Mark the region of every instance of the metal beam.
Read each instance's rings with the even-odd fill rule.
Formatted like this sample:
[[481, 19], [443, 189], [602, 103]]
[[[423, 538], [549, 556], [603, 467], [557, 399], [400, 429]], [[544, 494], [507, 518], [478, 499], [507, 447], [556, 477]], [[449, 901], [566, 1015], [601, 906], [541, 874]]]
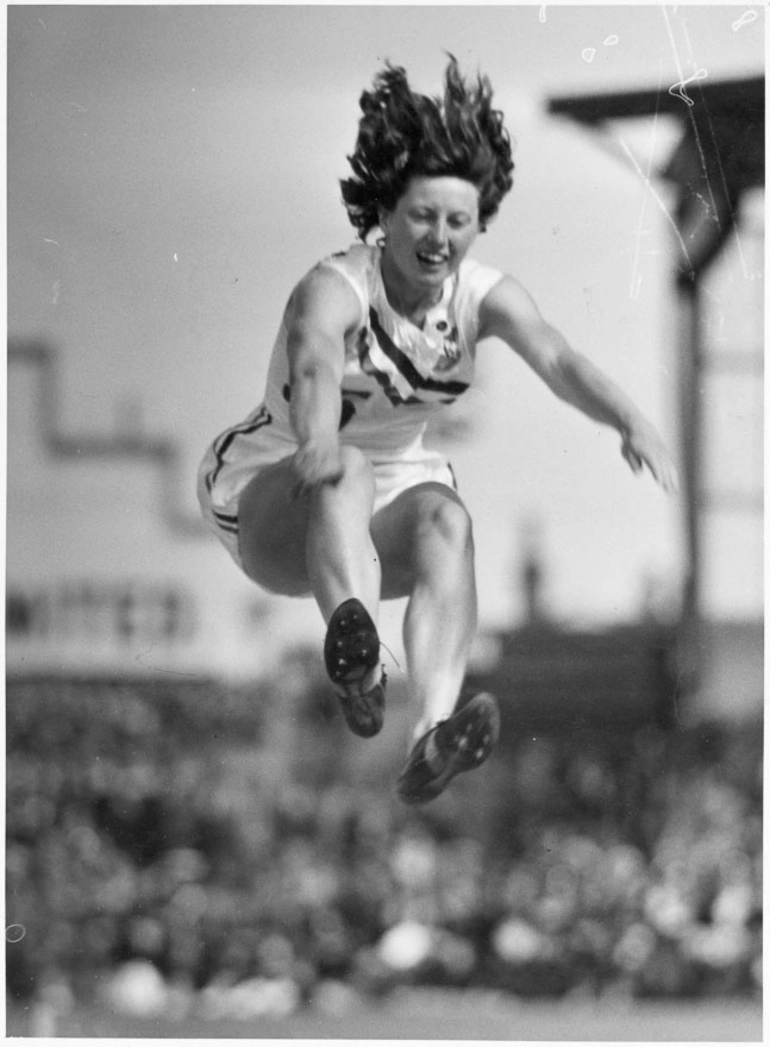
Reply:
[[694, 680], [700, 663], [701, 514], [711, 498], [703, 488], [702, 451], [703, 402], [702, 379], [710, 360], [704, 355], [700, 290], [702, 275], [717, 257], [737, 223], [740, 198], [745, 191], [765, 184], [764, 134], [765, 114], [765, 85], [763, 75], [731, 80], [709, 81], [707, 77], [651, 89], [554, 97], [548, 104], [549, 113], [576, 121], [587, 129], [611, 135], [610, 121], [667, 115], [680, 123], [681, 137], [666, 166], [654, 174], [676, 185], [677, 194], [675, 251], [677, 274], [680, 449], [683, 469], [687, 569], [682, 598], [679, 659], [681, 671]]
[[[547, 105], [553, 115], [563, 115], [582, 123], [593, 124], [605, 120], [652, 116], [664, 113], [686, 118], [688, 109], [703, 104], [713, 112], [718, 110], [738, 114], [745, 128], [745, 118], [761, 118], [764, 111], [765, 76], [715, 81], [702, 80], [675, 84], [668, 88], [653, 88], [616, 92], [605, 92], [553, 97]], [[688, 105], [685, 97], [689, 98], [692, 105]]]

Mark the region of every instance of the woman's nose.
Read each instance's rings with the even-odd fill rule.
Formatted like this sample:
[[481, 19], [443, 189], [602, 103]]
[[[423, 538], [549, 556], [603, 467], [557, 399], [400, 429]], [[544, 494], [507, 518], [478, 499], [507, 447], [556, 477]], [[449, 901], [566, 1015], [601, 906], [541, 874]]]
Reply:
[[435, 246], [442, 247], [446, 245], [448, 229], [446, 221], [440, 218], [435, 220], [431, 228], [431, 237]]

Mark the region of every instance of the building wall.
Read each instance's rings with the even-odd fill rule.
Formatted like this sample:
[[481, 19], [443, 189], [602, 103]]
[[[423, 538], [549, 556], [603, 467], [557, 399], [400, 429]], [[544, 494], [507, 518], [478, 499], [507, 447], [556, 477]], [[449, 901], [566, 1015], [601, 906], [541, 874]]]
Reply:
[[10, 672], [108, 670], [120, 673], [182, 672], [257, 675], [271, 667], [280, 653], [272, 630], [281, 628], [281, 609], [242, 576], [199, 518], [177, 467], [173, 445], [151, 440], [139, 432], [101, 432], [88, 425], [86, 412], [80, 432], [63, 432], [57, 420], [56, 357], [31, 343], [13, 346], [9, 357], [7, 520], [7, 664]]

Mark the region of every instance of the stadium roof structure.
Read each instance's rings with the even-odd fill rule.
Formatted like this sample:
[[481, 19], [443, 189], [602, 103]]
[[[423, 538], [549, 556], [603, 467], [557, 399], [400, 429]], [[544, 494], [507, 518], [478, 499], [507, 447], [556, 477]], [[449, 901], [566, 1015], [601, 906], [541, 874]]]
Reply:
[[[635, 89], [618, 92], [563, 96], [550, 99], [549, 108], [551, 112], [566, 115], [585, 123], [593, 123], [600, 120], [624, 117], [652, 116], [657, 113], [686, 114], [688, 109], [682, 109], [682, 103], [695, 110], [702, 106], [727, 115], [752, 111], [756, 117], [761, 117], [764, 106], [764, 76], [714, 81], [692, 78], [677, 84], [665, 91], [659, 88]], [[690, 97], [690, 90], [695, 90], [696, 98]]]
[[610, 121], [664, 115], [680, 122], [680, 139], [667, 163], [655, 173], [678, 187], [677, 222], [679, 251], [678, 266], [681, 279], [693, 281], [714, 258], [734, 225], [740, 196], [747, 190], [763, 186], [765, 174], [765, 80], [763, 76], [708, 82], [705, 72], [670, 87], [554, 97], [547, 103], [550, 114], [566, 117], [593, 131], [604, 131]]
[[[740, 201], [747, 191], [765, 186], [765, 80], [763, 75], [712, 82], [704, 69], [671, 87], [552, 97], [546, 106], [552, 115], [571, 119], [630, 160], [645, 177], [617, 133], [613, 133], [617, 121], [665, 116], [679, 134], [668, 160], [649, 173], [675, 186], [674, 214], [667, 214], [674, 228], [673, 255], [680, 316], [678, 359], [680, 433], [686, 515], [687, 574], [683, 586], [681, 619], [683, 671], [698, 677], [700, 620], [701, 517], [709, 502], [702, 477], [703, 373], [707, 366], [702, 345], [701, 278], [740, 221]], [[743, 511], [761, 512], [761, 497], [746, 500], [730, 493], [724, 501]]]

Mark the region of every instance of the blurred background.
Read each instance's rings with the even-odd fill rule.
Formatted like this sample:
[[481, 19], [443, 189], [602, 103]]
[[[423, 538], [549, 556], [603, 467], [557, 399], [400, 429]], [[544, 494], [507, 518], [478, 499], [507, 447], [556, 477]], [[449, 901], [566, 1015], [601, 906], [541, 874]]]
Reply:
[[[677, 6], [10, 6], [8, 13], [8, 334], [6, 926], [9, 1032], [30, 1035], [350, 1035], [359, 1015], [370, 1035], [547, 1038], [739, 1039], [760, 1037], [763, 632], [764, 12], [758, 5]], [[438, 93], [448, 51], [489, 77], [515, 143], [515, 187], [474, 255], [522, 280], [548, 319], [625, 389], [664, 434], [679, 460], [683, 491], [674, 499], [627, 471], [616, 436], [558, 403], [512, 354], [493, 341], [480, 347], [478, 384], [431, 434], [448, 451], [475, 524], [481, 621], [468, 687], [494, 689], [503, 707], [503, 740], [488, 765], [421, 812], [400, 807], [393, 796], [412, 721], [403, 672], [399, 602], [383, 608], [381, 631], [391, 685], [386, 730], [368, 744], [346, 733], [322, 670], [322, 619], [312, 602], [274, 599], [247, 582], [197, 518], [194, 472], [208, 442], [260, 402], [272, 341], [290, 288], [317, 259], [354, 241], [337, 185], [355, 141], [359, 96], [386, 59], [405, 67], [417, 90]], [[483, 995], [485, 1019], [466, 1026], [452, 1008], [470, 992]]]

